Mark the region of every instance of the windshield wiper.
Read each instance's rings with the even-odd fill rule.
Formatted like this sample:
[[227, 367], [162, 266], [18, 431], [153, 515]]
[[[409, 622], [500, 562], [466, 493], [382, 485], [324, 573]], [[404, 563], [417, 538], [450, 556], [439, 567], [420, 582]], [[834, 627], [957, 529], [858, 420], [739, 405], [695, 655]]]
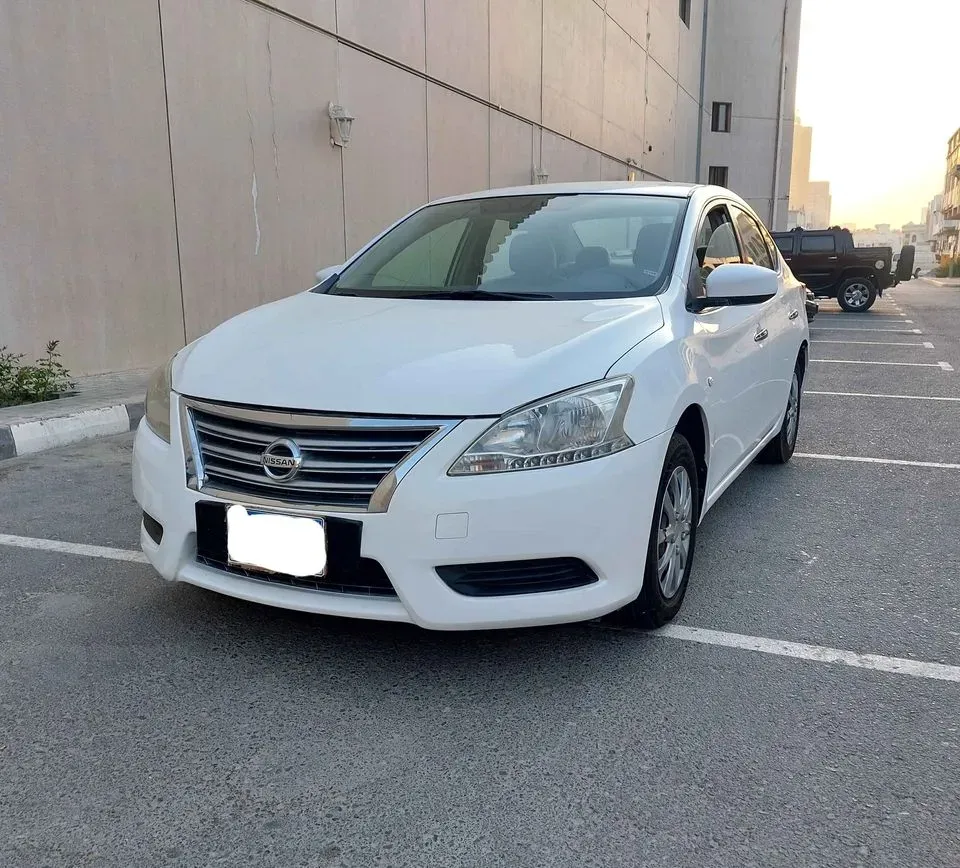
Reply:
[[547, 293], [507, 292], [469, 288], [460, 290], [450, 290], [404, 293], [398, 293], [396, 297], [405, 298], [450, 300], [448, 299], [478, 300], [556, 300], [555, 296]]

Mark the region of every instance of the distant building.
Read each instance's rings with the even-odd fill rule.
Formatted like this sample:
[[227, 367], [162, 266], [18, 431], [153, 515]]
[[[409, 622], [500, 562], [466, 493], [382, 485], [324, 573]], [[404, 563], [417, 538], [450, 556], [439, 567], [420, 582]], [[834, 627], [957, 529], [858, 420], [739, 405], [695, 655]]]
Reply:
[[824, 229], [830, 226], [832, 207], [832, 199], [829, 181], [810, 181], [813, 130], [811, 127], [803, 126], [797, 118], [793, 131], [793, 149], [791, 167], [790, 196], [789, 211], [797, 215], [804, 214], [803, 228], [812, 229]]
[[948, 145], [947, 161], [942, 208], [943, 225], [937, 234], [937, 247], [939, 255], [960, 256], [960, 129], [958, 129], [950, 139]]
[[817, 181], [808, 183], [805, 207], [809, 224], [808, 228], [815, 229], [824, 229], [830, 226], [832, 207], [832, 197], [829, 181]]

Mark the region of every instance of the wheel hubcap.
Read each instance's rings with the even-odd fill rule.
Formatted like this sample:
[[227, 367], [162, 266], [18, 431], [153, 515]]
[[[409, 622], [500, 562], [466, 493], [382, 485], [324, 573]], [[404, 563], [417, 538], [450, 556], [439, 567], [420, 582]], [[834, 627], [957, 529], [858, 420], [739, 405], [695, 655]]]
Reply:
[[691, 537], [693, 531], [692, 488], [690, 477], [684, 466], [675, 468], [668, 481], [664, 494], [659, 519], [657, 543], [658, 575], [661, 592], [668, 600], [677, 594], [684, 577], [689, 557]]
[[865, 306], [869, 299], [869, 288], [866, 284], [857, 283], [847, 287], [844, 292], [844, 298], [848, 305], [852, 307], [861, 307]]
[[794, 373], [791, 386], [785, 420], [785, 432], [788, 445], [792, 446], [795, 442], [798, 430], [800, 394], [799, 379], [796, 373]]

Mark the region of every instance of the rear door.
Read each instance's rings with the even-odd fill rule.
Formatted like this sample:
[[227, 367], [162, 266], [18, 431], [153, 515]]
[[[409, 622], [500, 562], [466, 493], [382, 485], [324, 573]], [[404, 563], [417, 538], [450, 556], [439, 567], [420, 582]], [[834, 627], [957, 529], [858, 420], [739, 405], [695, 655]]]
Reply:
[[797, 277], [815, 291], [819, 291], [830, 288], [835, 283], [835, 276], [838, 266], [838, 254], [836, 236], [829, 232], [805, 232], [800, 234], [798, 248], [794, 252], [790, 265], [792, 270]]
[[766, 421], [766, 433], [781, 422], [787, 403], [792, 376], [801, 343], [805, 316], [802, 311], [802, 301], [799, 288], [794, 287], [789, 292], [785, 290], [785, 276], [769, 234], [755, 215], [735, 207], [732, 211], [746, 262], [774, 271], [778, 278], [778, 295], [761, 305], [762, 324], [767, 337], [762, 341], [763, 355], [764, 387], [762, 416]]

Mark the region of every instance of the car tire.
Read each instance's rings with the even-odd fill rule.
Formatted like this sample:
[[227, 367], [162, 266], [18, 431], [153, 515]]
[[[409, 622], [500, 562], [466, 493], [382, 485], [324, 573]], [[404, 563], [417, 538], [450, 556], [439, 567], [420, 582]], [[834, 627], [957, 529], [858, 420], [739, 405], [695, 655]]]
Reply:
[[615, 620], [625, 626], [649, 628], [660, 627], [673, 619], [680, 610], [687, 587], [695, 550], [697, 526], [700, 513], [700, 495], [695, 454], [686, 438], [675, 432], [670, 442], [660, 479], [648, 544], [641, 594], [615, 614]]
[[778, 433], [764, 448], [758, 457], [759, 463], [772, 464], [786, 464], [790, 460], [794, 453], [798, 436], [801, 415], [803, 371], [799, 360], [793, 374], [784, 418]]
[[874, 304], [877, 298], [877, 287], [870, 278], [862, 277], [854, 277], [844, 281], [839, 288], [837, 294], [837, 300], [843, 310], [847, 312], [860, 313], [869, 310]]

